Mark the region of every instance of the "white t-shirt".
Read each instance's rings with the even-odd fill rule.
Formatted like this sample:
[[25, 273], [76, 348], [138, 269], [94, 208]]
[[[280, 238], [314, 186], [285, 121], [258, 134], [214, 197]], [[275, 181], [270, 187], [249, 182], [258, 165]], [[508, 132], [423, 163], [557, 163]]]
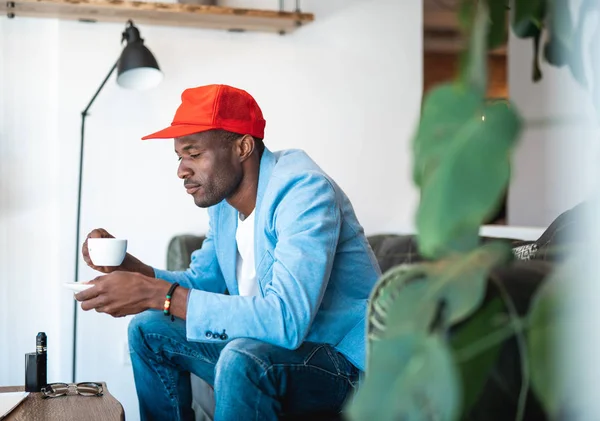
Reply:
[[243, 220], [239, 219], [236, 233], [237, 251], [238, 249], [237, 257], [236, 272], [238, 284], [239, 296], [249, 296], [258, 295], [258, 285], [256, 279], [256, 275], [254, 253], [254, 210], [252, 213]]

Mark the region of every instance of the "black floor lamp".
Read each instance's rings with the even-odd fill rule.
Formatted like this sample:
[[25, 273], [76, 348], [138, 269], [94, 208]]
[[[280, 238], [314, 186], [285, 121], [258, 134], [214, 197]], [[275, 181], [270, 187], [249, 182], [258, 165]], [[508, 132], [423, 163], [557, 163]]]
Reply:
[[[163, 76], [156, 60], [148, 48], [143, 43], [140, 32], [130, 19], [123, 33], [121, 42], [128, 42], [117, 60], [81, 114], [81, 140], [80, 147], [77, 210], [75, 253], [75, 263], [74, 280], [78, 282], [78, 277], [80, 253], [80, 226], [84, 146], [85, 122], [89, 110], [98, 95], [116, 68], [117, 70], [117, 82], [121, 87], [136, 89], [148, 89], [159, 84]], [[72, 376], [72, 381], [76, 382], [77, 331], [77, 316], [78, 302], [74, 300], [73, 343]]]

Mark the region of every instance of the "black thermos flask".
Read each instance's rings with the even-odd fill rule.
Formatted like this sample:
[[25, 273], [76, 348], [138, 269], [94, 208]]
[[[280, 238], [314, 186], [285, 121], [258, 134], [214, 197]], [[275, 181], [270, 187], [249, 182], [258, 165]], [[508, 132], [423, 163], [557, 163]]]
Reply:
[[39, 389], [44, 388], [47, 384], [47, 337], [45, 332], [39, 332], [36, 337], [36, 354], [37, 376], [37, 385]]
[[47, 386], [47, 335], [43, 332], [39, 332], [36, 337], [36, 352], [29, 353], [25, 354], [25, 391], [30, 392], [40, 392], [43, 387]]

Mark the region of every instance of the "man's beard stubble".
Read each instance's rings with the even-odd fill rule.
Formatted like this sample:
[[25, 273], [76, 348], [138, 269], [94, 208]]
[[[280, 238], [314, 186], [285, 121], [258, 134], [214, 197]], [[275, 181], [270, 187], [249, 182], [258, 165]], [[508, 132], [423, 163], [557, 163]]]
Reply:
[[236, 193], [240, 187], [243, 176], [242, 172], [233, 175], [232, 181], [228, 181], [226, 177], [216, 177], [216, 183], [199, 183], [202, 187], [204, 194], [202, 199], [196, 198], [194, 195], [194, 201], [197, 207], [207, 208], [215, 205], [230, 197]]

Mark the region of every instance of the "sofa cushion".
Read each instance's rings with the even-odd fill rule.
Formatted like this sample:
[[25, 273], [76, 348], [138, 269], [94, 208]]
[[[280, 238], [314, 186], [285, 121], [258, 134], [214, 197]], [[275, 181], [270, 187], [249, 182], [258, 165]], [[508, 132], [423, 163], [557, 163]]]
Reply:
[[[377, 259], [382, 273], [397, 265], [403, 264], [416, 263], [425, 260], [419, 253], [415, 235], [380, 234], [368, 237], [368, 240]], [[510, 243], [516, 258], [520, 260], [529, 260], [532, 256], [531, 250], [535, 250], [536, 243], [532, 241], [523, 241], [505, 238], [480, 237], [481, 244], [493, 241], [504, 241]]]
[[418, 253], [417, 245], [414, 236], [408, 235], [383, 234], [381, 235], [374, 235], [367, 238], [374, 253], [378, 261], [381, 271], [384, 272], [396, 265], [402, 264], [415, 263], [424, 259]]
[[191, 262], [191, 254], [196, 250], [200, 249], [204, 240], [205, 236], [187, 235], [178, 235], [173, 237], [169, 243], [167, 251], [167, 262], [166, 269], [170, 271], [182, 271], [187, 269]]
[[577, 246], [589, 243], [591, 239], [587, 237], [594, 230], [586, 230], [585, 227], [592, 216], [587, 212], [594, 212], [595, 203], [591, 202], [584, 202], [561, 214], [553, 221], [536, 242], [537, 250], [534, 257], [536, 260], [561, 261]]

